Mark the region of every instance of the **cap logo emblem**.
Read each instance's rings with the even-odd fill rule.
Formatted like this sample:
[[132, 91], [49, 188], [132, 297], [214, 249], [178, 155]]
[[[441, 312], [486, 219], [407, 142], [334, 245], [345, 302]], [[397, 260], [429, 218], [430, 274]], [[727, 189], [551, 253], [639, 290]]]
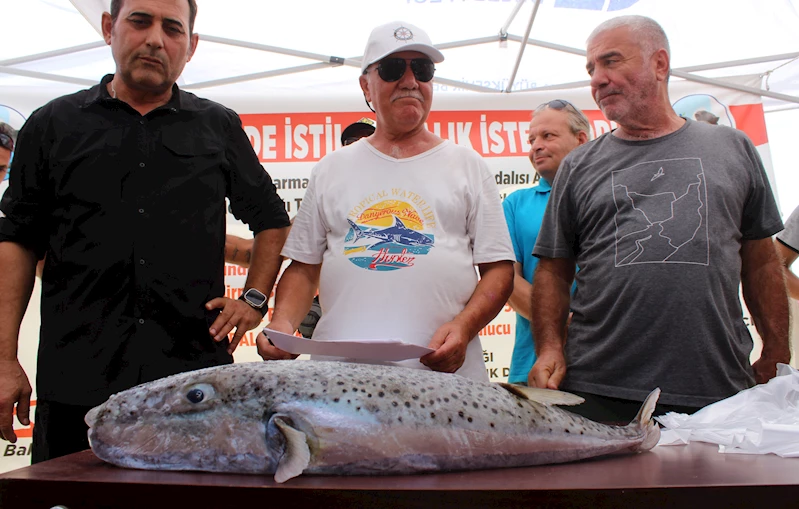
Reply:
[[400, 28], [395, 29], [394, 34], [396, 40], [405, 42], [413, 39], [413, 34], [409, 28], [402, 26], [398, 27]]

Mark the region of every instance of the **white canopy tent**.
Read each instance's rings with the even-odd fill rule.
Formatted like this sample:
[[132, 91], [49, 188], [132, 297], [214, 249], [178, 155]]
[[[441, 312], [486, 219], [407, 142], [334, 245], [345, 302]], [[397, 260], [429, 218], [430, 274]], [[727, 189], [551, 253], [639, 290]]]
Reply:
[[[447, 57], [436, 79], [438, 83], [486, 93], [519, 92], [544, 87], [585, 86], [583, 59], [585, 38], [599, 22], [620, 14], [645, 14], [659, 21], [671, 37], [675, 77], [703, 82], [721, 75], [762, 73], [764, 77], [764, 96], [783, 101], [783, 105], [770, 100], [769, 108], [799, 107], [799, 4], [794, 0], [569, 0], [337, 0], [263, 1], [243, 0], [200, 0], [200, 11], [195, 28], [204, 44], [182, 78], [185, 88], [203, 89], [255, 81], [259, 90], [330, 90], [339, 83], [351, 88], [352, 67], [358, 67], [364, 42], [372, 26], [393, 19], [406, 19], [428, 30]], [[111, 56], [100, 36], [100, 16], [109, 9], [110, 0], [28, 0], [3, 7], [10, 31], [5, 38], [9, 43], [0, 62], [0, 85], [28, 84], [31, 79], [86, 85], [96, 84], [97, 76], [114, 68]], [[88, 22], [80, 24], [79, 14]]]
[[[361, 105], [357, 79], [363, 46], [372, 26], [398, 18], [425, 28], [447, 57], [439, 66], [435, 82], [437, 98], [475, 93], [509, 96], [531, 91], [585, 87], [584, 47], [588, 34], [600, 22], [621, 14], [644, 14], [659, 21], [671, 38], [673, 78], [719, 85], [727, 75], [758, 74], [761, 78], [761, 93], [770, 129], [774, 118], [778, 127], [769, 131], [779, 187], [784, 187], [781, 176], [798, 157], [787, 129], [799, 119], [799, 0], [310, 0], [200, 0], [195, 30], [201, 37], [199, 49], [179, 80], [182, 87], [208, 97], [272, 97], [275, 105], [308, 101], [343, 101]], [[100, 14], [109, 8], [110, 0], [1, 0], [6, 24], [3, 50], [0, 54], [0, 104], [5, 93], [24, 91], [35, 105], [57, 95], [95, 84], [102, 75], [115, 69], [111, 55], [100, 34]], [[779, 196], [784, 209], [799, 204], [799, 198]], [[729, 83], [732, 89], [752, 91], [752, 87]]]

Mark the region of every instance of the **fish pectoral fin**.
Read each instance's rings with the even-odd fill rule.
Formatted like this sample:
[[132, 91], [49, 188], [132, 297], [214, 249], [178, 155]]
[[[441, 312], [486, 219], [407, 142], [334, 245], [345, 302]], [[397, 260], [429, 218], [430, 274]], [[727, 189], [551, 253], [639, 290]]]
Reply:
[[503, 388], [522, 399], [526, 399], [550, 406], [553, 405], [561, 405], [572, 406], [581, 404], [585, 401], [582, 397], [569, 393], [561, 391], [549, 389], [535, 388], [505, 383], [499, 383]]
[[283, 435], [286, 442], [286, 447], [285, 452], [278, 463], [274, 478], [276, 482], [282, 483], [292, 478], [299, 476], [310, 463], [310, 450], [306, 438], [306, 434], [294, 428], [279, 418], [275, 418], [274, 423]]

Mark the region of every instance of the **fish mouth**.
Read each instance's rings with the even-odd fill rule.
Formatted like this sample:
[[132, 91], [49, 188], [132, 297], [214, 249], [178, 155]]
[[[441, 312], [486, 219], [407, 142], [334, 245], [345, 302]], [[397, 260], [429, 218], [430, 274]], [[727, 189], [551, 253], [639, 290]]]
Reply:
[[86, 423], [89, 428], [93, 428], [97, 422], [99, 418], [100, 413], [102, 410], [102, 405], [93, 408], [86, 414], [84, 418], [84, 422]]

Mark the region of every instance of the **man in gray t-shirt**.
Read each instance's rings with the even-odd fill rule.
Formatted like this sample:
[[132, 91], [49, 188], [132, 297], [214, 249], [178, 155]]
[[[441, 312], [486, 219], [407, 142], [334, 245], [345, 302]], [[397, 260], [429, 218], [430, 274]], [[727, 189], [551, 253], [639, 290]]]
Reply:
[[785, 224], [785, 229], [776, 236], [776, 246], [783, 263], [783, 267], [790, 296], [794, 299], [799, 300], [799, 278], [789, 269], [799, 256], [799, 207], [797, 207], [788, 218]]
[[[593, 96], [607, 118], [617, 122], [620, 128], [574, 150], [565, 158], [557, 174], [534, 253], [540, 260], [533, 287], [533, 325], [538, 357], [527, 381], [533, 386], [564, 389], [584, 396], [587, 402], [573, 410], [600, 421], [631, 420], [647, 394], [657, 386], [662, 390], [657, 414], [670, 410], [690, 412], [775, 376], [777, 362], [789, 362], [787, 300], [778, 257], [770, 237], [783, 227], [762, 163], [752, 143], [739, 130], [682, 119], [671, 108], [667, 88], [670, 58], [667, 39], [660, 26], [648, 17], [626, 16], [601, 24], [588, 39], [587, 62]], [[748, 359], [753, 343], [745, 324], [738, 292], [742, 281], [744, 296], [764, 343], [763, 356], [752, 367]], [[570, 302], [569, 291], [578, 264], [577, 290]], [[574, 317], [564, 331], [570, 306]]]

